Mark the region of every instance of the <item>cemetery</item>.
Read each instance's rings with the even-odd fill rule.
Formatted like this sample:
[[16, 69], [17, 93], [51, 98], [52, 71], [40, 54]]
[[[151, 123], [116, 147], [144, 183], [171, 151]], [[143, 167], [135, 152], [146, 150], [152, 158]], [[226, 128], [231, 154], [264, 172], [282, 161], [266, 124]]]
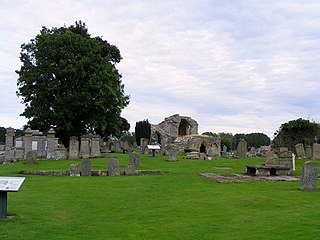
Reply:
[[[103, 143], [98, 136], [88, 135], [79, 139], [71, 138], [69, 148], [65, 150], [65, 157], [61, 159], [61, 154], [55, 155], [56, 148], [60, 147], [52, 140], [54, 148], [49, 150], [48, 143], [54, 136], [35, 138], [41, 134], [35, 130], [31, 138], [20, 137], [16, 139], [9, 133], [5, 153], [5, 157], [0, 168], [0, 175], [21, 178], [25, 181], [17, 193], [8, 193], [7, 212], [8, 218], [1, 220], [0, 228], [6, 239], [31, 239], [40, 235], [48, 239], [74, 239], [75, 235], [80, 239], [151, 239], [249, 239], [266, 238], [266, 232], [272, 233], [270, 239], [286, 239], [288, 234], [295, 239], [304, 239], [305, 233], [310, 238], [318, 238], [316, 214], [320, 208], [318, 185], [317, 145], [309, 148], [309, 157], [301, 151], [307, 149], [300, 144], [297, 156], [284, 147], [278, 152], [268, 151], [265, 157], [257, 156], [245, 147], [246, 141], [240, 140], [237, 150], [232, 157], [222, 151], [221, 155], [210, 157], [207, 151], [200, 151], [201, 145], [210, 144], [202, 139], [192, 151], [184, 151], [178, 141], [163, 143], [144, 148], [131, 146], [121, 142]], [[34, 143], [39, 138], [47, 151], [39, 151], [39, 145]], [[24, 148], [30, 149], [27, 153], [17, 152]], [[117, 152], [112, 146], [118, 145]], [[11, 156], [21, 156], [17, 160]], [[153, 146], [158, 146], [153, 153]], [[255, 228], [255, 235], [250, 234]], [[198, 136], [194, 134], [186, 137]]]

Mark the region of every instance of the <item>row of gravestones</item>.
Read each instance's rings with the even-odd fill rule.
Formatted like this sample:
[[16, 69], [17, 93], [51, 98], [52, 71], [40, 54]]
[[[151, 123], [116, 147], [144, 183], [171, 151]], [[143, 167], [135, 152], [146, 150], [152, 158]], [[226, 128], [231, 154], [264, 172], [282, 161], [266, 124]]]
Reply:
[[311, 146], [308, 146], [308, 145], [304, 147], [304, 144], [300, 143], [295, 145], [295, 149], [298, 157], [301, 158], [306, 159], [304, 158], [311, 159], [320, 160], [320, 145], [319, 143], [315, 143]]
[[[79, 164], [70, 164], [70, 176], [91, 176], [92, 174], [91, 168], [91, 164], [90, 160], [86, 159], [84, 159], [82, 163], [81, 170]], [[134, 175], [135, 173], [134, 169], [138, 167], [139, 167], [140, 163], [138, 155], [135, 153], [131, 153], [129, 163], [126, 167], [125, 172], [126, 175]], [[108, 163], [108, 176], [119, 176], [120, 174], [120, 170], [119, 161], [115, 159], [111, 159]]]

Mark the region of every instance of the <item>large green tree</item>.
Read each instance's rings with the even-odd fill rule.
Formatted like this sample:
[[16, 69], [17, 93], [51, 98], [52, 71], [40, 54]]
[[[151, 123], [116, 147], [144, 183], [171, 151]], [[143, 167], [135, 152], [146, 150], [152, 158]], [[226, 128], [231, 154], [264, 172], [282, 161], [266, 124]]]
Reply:
[[29, 119], [28, 127], [45, 131], [53, 127], [59, 137], [64, 143], [68, 142], [69, 137], [73, 135], [78, 136], [85, 133], [92, 133], [99, 134], [104, 137], [111, 134], [119, 135], [125, 122], [120, 115], [121, 111], [129, 102], [129, 98], [124, 92], [124, 86], [121, 81], [121, 76], [115, 65], [120, 62], [121, 56], [118, 48], [99, 37], [91, 37], [84, 23], [80, 21], [70, 26], [50, 29], [43, 27], [38, 35], [28, 43], [21, 46], [20, 58], [22, 65], [20, 70], [15, 72], [19, 73], [17, 95], [22, 98], [22, 102], [25, 106], [25, 110], [21, 115]]
[[275, 136], [272, 142], [274, 148], [277, 149], [281, 147], [287, 147], [291, 151], [295, 152], [295, 144], [302, 143], [306, 145], [311, 145], [315, 142], [320, 140], [320, 129], [319, 124], [305, 119], [299, 118], [300, 119], [293, 120], [285, 123], [281, 125], [279, 129], [274, 135]]

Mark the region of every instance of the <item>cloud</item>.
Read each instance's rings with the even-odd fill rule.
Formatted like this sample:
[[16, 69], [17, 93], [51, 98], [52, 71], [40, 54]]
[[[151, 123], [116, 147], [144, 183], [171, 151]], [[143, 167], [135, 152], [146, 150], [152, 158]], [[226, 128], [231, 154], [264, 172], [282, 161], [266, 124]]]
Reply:
[[[0, 114], [5, 117], [7, 113], [19, 115], [22, 108], [15, 94], [17, 75], [13, 72], [19, 68], [19, 46], [39, 33], [41, 26], [56, 27], [73, 24], [76, 20], [84, 20], [92, 36], [100, 36], [119, 47], [123, 58], [118, 67], [122, 75], [126, 93], [131, 96], [131, 102], [122, 115], [127, 118], [133, 128], [136, 121], [148, 119], [154, 124], [173, 114], [188, 115], [198, 121], [200, 131], [225, 132], [265, 132], [270, 136], [285, 122], [298, 117], [319, 119], [317, 95], [320, 84], [318, 80], [320, 58], [316, 53], [320, 51], [319, 36], [320, 4], [316, 1], [205, 1], [147, 1], [143, 0], [99, 1], [70, 0], [45, 2], [40, 0], [24, 1], [14, 1], [4, 2], [0, 12], [3, 20], [0, 24], [0, 65], [1, 69], [0, 76], [1, 96], [4, 101], [0, 101]], [[14, 121], [1, 118], [2, 124], [7, 125]]]

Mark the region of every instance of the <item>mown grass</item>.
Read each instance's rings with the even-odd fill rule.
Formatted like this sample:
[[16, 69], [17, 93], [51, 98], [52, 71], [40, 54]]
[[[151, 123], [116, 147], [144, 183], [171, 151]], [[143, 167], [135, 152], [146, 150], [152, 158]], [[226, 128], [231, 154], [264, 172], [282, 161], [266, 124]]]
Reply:
[[[25, 176], [26, 180], [18, 193], [8, 193], [8, 214], [16, 217], [0, 221], [0, 239], [160, 239], [319, 239], [320, 191], [299, 191], [300, 182], [218, 183], [197, 175], [201, 172], [230, 173], [245, 173], [245, 164], [263, 164], [263, 158], [225, 159], [221, 158], [211, 161], [186, 160], [180, 155], [177, 162], [169, 162], [164, 155], [153, 158], [148, 155], [140, 155], [140, 169], [168, 170], [169, 174], [105, 177], [75, 177]], [[53, 161], [41, 160], [35, 165], [27, 165], [22, 162], [0, 166], [0, 176], [20, 176], [17, 171], [30, 169], [53, 170], [68, 170], [70, 163], [81, 163], [81, 161]], [[107, 169], [108, 159], [91, 159], [92, 169]], [[129, 160], [128, 154], [115, 154], [119, 159], [122, 171]], [[301, 174], [303, 161], [297, 161], [297, 175]]]

